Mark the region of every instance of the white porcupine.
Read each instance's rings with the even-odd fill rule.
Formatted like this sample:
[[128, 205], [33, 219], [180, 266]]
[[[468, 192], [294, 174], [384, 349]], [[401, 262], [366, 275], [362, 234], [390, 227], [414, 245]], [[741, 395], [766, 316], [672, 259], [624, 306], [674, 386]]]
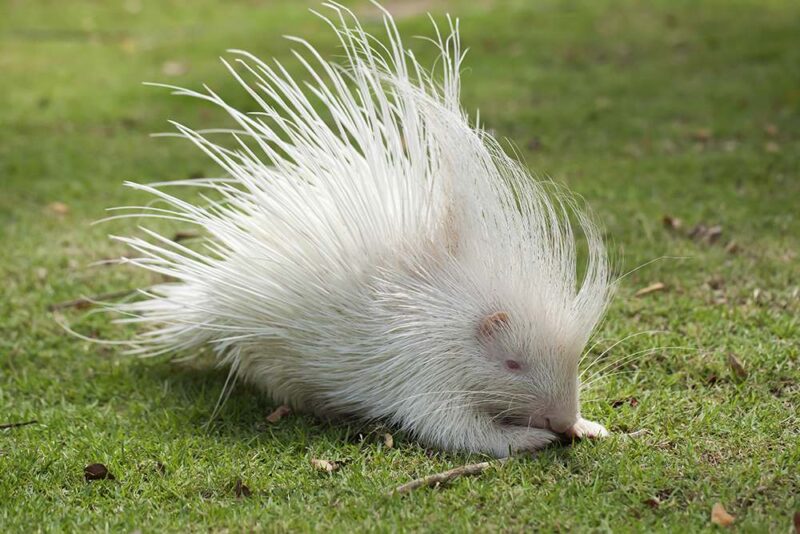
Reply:
[[[202, 252], [143, 228], [144, 237], [115, 237], [140, 253], [122, 261], [175, 279], [142, 291], [145, 299], [110, 306], [125, 322], [146, 325], [129, 347], [136, 354], [195, 351], [208, 344], [238, 377], [264, 388], [274, 400], [323, 415], [349, 415], [388, 422], [434, 447], [502, 455], [539, 448], [564, 434], [574, 437], [606, 435], [604, 427], [580, 417], [578, 367], [581, 353], [607, 305], [612, 289], [606, 252], [597, 228], [567, 195], [554, 193], [503, 152], [488, 133], [469, 123], [459, 104], [459, 71], [462, 60], [457, 21], [448, 18], [449, 34], [442, 36], [434, 24], [441, 73], [426, 73], [402, 43], [390, 14], [383, 12], [387, 45], [365, 32], [352, 13], [339, 4], [327, 3], [334, 16], [327, 18], [346, 54], [342, 65], [324, 60], [306, 41], [294, 39], [306, 52], [295, 54], [312, 81], [301, 85], [277, 62], [269, 64], [238, 50], [235, 64], [224, 63], [257, 105], [258, 113], [239, 112], [207, 87], [203, 93], [174, 87], [175, 93], [209, 101], [226, 111], [239, 126], [229, 130], [235, 145], [226, 147], [209, 140], [221, 131], [197, 132], [176, 123], [179, 134], [194, 143], [224, 170], [226, 178], [128, 186], [153, 194], [166, 207], [141, 207], [135, 216], [163, 217], [197, 225], [205, 235]], [[167, 192], [170, 185], [204, 187], [219, 197], [200, 206]], [[579, 278], [573, 218], [589, 246], [584, 274]]]

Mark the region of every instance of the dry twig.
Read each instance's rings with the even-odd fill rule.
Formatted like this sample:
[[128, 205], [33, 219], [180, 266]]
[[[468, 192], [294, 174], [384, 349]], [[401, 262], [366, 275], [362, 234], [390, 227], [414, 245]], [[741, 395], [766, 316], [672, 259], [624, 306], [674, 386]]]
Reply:
[[637, 291], [634, 296], [639, 297], [647, 295], [656, 292], [666, 290], [666, 285], [660, 282], [656, 282], [652, 284]]
[[434, 487], [463, 476], [473, 476], [481, 473], [491, 466], [496, 465], [500, 465], [506, 462], [507, 458], [494, 462], [483, 462], [465, 465], [443, 472], [430, 475], [413, 480], [397, 487], [388, 494], [391, 495], [402, 495], [423, 487]]
[[36, 420], [30, 420], [30, 421], [1, 424], [0, 425], [0, 429], [5, 429], [14, 428], [35, 424], [39, 422]]

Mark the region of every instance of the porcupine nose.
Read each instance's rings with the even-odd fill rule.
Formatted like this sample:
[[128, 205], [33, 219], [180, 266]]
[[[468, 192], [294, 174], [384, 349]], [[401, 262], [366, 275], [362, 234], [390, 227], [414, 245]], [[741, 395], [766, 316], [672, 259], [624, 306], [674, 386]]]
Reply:
[[552, 416], [546, 418], [548, 428], [553, 431], [557, 433], [564, 433], [575, 424], [576, 421], [574, 417]]

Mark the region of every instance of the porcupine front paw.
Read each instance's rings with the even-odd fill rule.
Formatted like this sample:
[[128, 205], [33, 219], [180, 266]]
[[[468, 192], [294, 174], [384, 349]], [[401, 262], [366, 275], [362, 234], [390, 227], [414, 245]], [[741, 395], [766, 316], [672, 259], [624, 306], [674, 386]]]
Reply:
[[529, 452], [541, 449], [558, 439], [558, 435], [550, 431], [538, 428], [517, 426], [502, 426], [497, 428], [497, 433], [491, 443], [488, 452], [499, 458], [503, 458], [516, 453], [525, 452]]
[[564, 434], [569, 438], [577, 439], [594, 438], [603, 438], [608, 436], [609, 432], [603, 425], [580, 417], [577, 422], [568, 429]]

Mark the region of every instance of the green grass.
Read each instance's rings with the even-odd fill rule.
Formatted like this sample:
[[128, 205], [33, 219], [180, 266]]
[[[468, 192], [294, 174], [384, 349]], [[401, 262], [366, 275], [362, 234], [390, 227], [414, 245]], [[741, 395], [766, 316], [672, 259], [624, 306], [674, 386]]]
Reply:
[[[461, 16], [464, 42], [471, 47], [463, 82], [465, 107], [480, 110], [486, 125], [518, 146], [532, 169], [569, 185], [592, 205], [619, 253], [621, 273], [662, 255], [690, 258], [657, 262], [626, 277], [599, 335], [596, 355], [631, 333], [656, 329], [666, 333], [632, 338], [607, 352], [604, 363], [653, 347], [670, 347], [634, 358], [588, 393], [584, 411], [616, 433], [648, 428], [649, 434], [551, 449], [441, 489], [422, 490], [403, 498], [384, 498], [384, 491], [404, 481], [480, 458], [428, 452], [399, 433], [391, 450], [382, 445], [382, 430], [294, 415], [273, 426], [263, 423], [272, 406], [251, 388], [238, 387], [214, 423], [206, 428], [226, 374], [202, 362], [183, 366], [164, 359], [138, 361], [64, 334], [48, 304], [151, 282], [141, 273], [89, 264], [124, 252], [105, 235], [133, 231], [135, 221], [89, 226], [107, 207], [146, 200], [120, 186], [124, 179], [152, 181], [215, 173], [212, 164], [184, 142], [147, 138], [171, 117], [199, 128], [218, 124], [205, 105], [141, 86], [140, 81], [164, 81], [197, 87], [202, 81], [247, 106], [216, 58], [230, 47], [291, 61], [284, 33], [307, 36], [327, 54], [337, 53], [331, 36], [300, 2], [141, 2], [57, 2], [3, 2], [0, 13], [0, 423], [37, 419], [39, 424], [0, 431], [0, 527], [4, 532], [102, 530], [123, 532], [293, 530], [574, 531], [715, 530], [708, 517], [713, 503], [720, 502], [735, 516], [738, 531], [787, 532], [800, 505], [800, 444], [797, 413], [800, 399], [800, 3], [789, 1], [529, 1], [471, 3], [430, 3], [435, 14], [449, 10]], [[128, 334], [101, 316], [66, 310], [62, 316], [84, 334], [120, 338]], [[665, 214], [682, 219], [686, 228], [699, 223], [722, 225], [719, 242], [704, 244], [662, 227]], [[405, 3], [400, 26], [405, 35], [430, 33], [426, 19]], [[106, 463], [117, 480], [85, 483], [82, 468], [92, 462]], [[326, 476], [309, 468], [312, 456], [347, 462], [339, 471]], [[738, 379], [727, 364], [727, 354], [737, 355], [749, 373]], [[187, 73], [171, 77], [161, 72], [166, 60], [186, 64]], [[658, 280], [667, 290], [636, 299], [634, 291]], [[254, 493], [238, 500], [232, 488], [239, 477]], [[47, 206], [63, 201], [70, 211], [60, 216]], [[731, 240], [739, 247], [734, 254], [724, 249]], [[431, 51], [418, 41], [423, 58]]]

